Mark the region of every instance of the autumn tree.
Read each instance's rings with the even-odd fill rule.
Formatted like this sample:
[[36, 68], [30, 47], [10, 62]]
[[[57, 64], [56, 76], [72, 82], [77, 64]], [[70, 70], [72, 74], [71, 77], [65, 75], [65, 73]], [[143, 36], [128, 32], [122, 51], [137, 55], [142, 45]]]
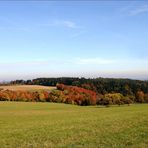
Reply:
[[136, 100], [137, 102], [142, 103], [144, 102], [144, 92], [142, 91], [137, 91], [136, 96]]

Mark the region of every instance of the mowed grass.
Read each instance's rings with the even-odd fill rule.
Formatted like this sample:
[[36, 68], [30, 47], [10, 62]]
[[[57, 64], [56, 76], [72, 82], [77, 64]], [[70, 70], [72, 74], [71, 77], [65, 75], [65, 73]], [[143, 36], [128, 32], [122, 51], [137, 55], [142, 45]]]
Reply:
[[47, 91], [57, 88], [55, 87], [48, 86], [34, 85], [11, 85], [7, 86], [0, 86], [0, 89], [9, 90], [16, 91], [20, 90], [21, 91], [38, 91], [43, 90]]
[[46, 103], [20, 102], [0, 102], [0, 147], [3, 148], [7, 147], [14, 148], [55, 148], [66, 148], [82, 148], [80, 147], [89, 148], [109, 148], [113, 147], [122, 148], [126, 148], [130, 147], [135, 148], [148, 148], [148, 104], [140, 104], [128, 106], [124, 106], [118, 107], [119, 106], [105, 107], [90, 106], [84, 107], [64, 104]]

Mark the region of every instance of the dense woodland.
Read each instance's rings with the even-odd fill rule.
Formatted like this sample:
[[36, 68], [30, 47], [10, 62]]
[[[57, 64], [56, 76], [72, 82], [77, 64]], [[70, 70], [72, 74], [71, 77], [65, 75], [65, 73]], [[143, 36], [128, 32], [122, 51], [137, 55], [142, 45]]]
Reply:
[[61, 84], [75, 86], [81, 87], [87, 89], [92, 90], [99, 94], [104, 94], [102, 95], [109, 93], [120, 93], [125, 96], [128, 95], [134, 95], [138, 92], [136, 91], [143, 91], [144, 94], [148, 93], [148, 81], [144, 81], [127, 79], [122, 79], [104, 78], [87, 79], [85, 78], [70, 78], [65, 77], [61, 78], [39, 78], [31, 80], [26, 80], [28, 81], [20, 80], [12, 81], [9, 83], [14, 84], [28, 84], [37, 85], [52, 86], [56, 86], [57, 84]]
[[57, 86], [57, 89], [49, 91], [37, 91], [33, 92], [29, 91], [18, 91], [4, 90], [0, 90], [0, 101], [22, 101], [51, 102], [66, 103], [70, 104], [85, 105], [103, 105], [118, 104], [118, 105], [134, 103], [148, 103], [148, 81], [133, 80], [127, 79], [122, 79], [100, 78], [93, 79], [79, 78], [67, 78], [63, 77], [65, 78], [40, 78], [26, 81], [22, 80], [11, 81], [8, 85], [21, 85], [25, 84], [30, 85], [36, 85], [53, 86]]

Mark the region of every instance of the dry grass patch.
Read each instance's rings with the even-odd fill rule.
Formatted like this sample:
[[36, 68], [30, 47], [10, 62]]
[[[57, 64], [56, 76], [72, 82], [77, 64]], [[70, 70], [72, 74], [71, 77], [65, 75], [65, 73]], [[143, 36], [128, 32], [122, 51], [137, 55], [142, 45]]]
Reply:
[[21, 91], [33, 91], [44, 90], [48, 91], [54, 89], [56, 89], [56, 87], [47, 86], [35, 85], [11, 85], [9, 86], [0, 86], [0, 89], [9, 90], [16, 91], [20, 90]]

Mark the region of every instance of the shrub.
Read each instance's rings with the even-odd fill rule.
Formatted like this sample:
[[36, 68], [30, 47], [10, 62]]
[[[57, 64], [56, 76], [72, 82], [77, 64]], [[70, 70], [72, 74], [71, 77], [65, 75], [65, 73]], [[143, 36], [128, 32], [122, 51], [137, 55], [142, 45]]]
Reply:
[[128, 104], [128, 105], [132, 103], [133, 103], [132, 99], [129, 98], [131, 97], [126, 96], [122, 98], [123, 105], [124, 104]]
[[138, 91], [136, 94], [136, 102], [143, 103], [144, 101], [144, 95], [143, 91]]
[[112, 102], [110, 98], [108, 97], [103, 97], [105, 98], [101, 99], [101, 105], [106, 105], [107, 106], [112, 104]]
[[97, 94], [96, 101], [97, 106], [98, 105], [102, 105], [102, 102], [100, 101], [102, 101], [104, 97], [105, 96], [101, 94]]
[[123, 100], [124, 96], [122, 94], [118, 93], [109, 93], [107, 94], [103, 95], [105, 96], [99, 95], [97, 102], [97, 104], [102, 105], [111, 105], [116, 104], [120, 105], [124, 104]]
[[58, 90], [62, 92], [61, 93], [60, 96], [57, 97], [60, 97], [63, 101], [63, 102], [71, 104], [86, 105], [95, 105], [96, 103], [96, 93], [93, 91], [85, 89], [80, 87], [74, 86], [67, 86], [62, 84], [58, 84], [57, 87]]
[[147, 103], [148, 103], [148, 94], [145, 94], [144, 97], [144, 102]]

